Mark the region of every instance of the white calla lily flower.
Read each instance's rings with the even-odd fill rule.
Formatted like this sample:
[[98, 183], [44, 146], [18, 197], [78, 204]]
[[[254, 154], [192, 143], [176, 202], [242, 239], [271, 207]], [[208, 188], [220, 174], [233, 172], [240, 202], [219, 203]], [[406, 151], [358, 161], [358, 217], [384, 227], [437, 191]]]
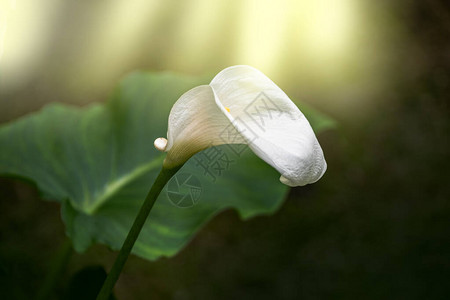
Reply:
[[159, 150], [168, 152], [164, 162], [164, 167], [173, 168], [182, 165], [195, 154], [209, 147], [224, 144], [247, 144], [254, 153], [277, 170], [281, 175], [280, 179], [282, 183], [291, 186], [300, 186], [315, 182], [321, 178], [327, 167], [323, 152], [309, 123], [305, 117], [296, 106], [280, 88], [259, 70], [248, 66], [234, 66], [222, 70], [209, 84], [196, 87], [183, 94], [174, 105], [169, 116], [167, 139], [159, 138], [155, 140], [155, 147]]

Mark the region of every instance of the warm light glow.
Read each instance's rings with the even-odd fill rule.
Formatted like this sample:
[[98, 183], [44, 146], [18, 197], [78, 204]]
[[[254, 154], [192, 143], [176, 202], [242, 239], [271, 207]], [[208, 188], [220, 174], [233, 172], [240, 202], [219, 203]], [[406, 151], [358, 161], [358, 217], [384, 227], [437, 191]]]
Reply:
[[[270, 75], [279, 84], [295, 89], [317, 101], [335, 105], [334, 109], [345, 109], [344, 100], [368, 98], [357, 94], [378, 91], [389, 81], [380, 75], [387, 70], [380, 67], [389, 54], [390, 40], [396, 31], [396, 23], [387, 17], [385, 7], [369, 0], [229, 0], [225, 1], [195, 0], [187, 2], [177, 1], [139, 0], [80, 3], [51, 0], [30, 1], [18, 0], [13, 9], [14, 0], [0, 0], [0, 42], [3, 52], [0, 62], [0, 97], [3, 91], [21, 89], [30, 79], [43, 78], [50, 87], [57, 77], [59, 88], [75, 98], [81, 97], [88, 91], [107, 93], [123, 75], [135, 69], [171, 70], [191, 74], [211, 74], [228, 66], [242, 64], [251, 65]], [[381, 15], [383, 25], [378, 22]]]
[[55, 17], [55, 11], [57, 11], [59, 6], [59, 1], [53, 0], [31, 1], [0, 0], [0, 74], [0, 78], [3, 88], [15, 86], [26, 80], [35, 71], [40, 61], [49, 49], [50, 45], [50, 40], [54, 25]]
[[[276, 68], [283, 49], [298, 45], [305, 60], [311, 60], [324, 63], [328, 59], [342, 56], [354, 32], [356, 11], [353, 0], [325, 0], [303, 1], [287, 0], [262, 2], [256, 1], [244, 1], [243, 10], [240, 23], [242, 28], [242, 33], [240, 37], [240, 49], [238, 58], [246, 63], [260, 67], [269, 72]], [[294, 58], [302, 61], [302, 56]]]
[[[187, 67], [192, 69], [191, 65], [193, 60], [201, 61], [213, 56], [215, 44], [221, 38], [220, 33], [217, 32], [219, 25], [230, 21], [225, 17], [224, 13], [229, 2], [225, 1], [195, 0], [190, 2], [184, 9], [178, 21], [178, 28], [174, 37], [174, 46], [168, 51], [172, 58], [168, 60], [168, 65], [173, 69]], [[194, 70], [199, 66], [194, 66]]]
[[355, 20], [356, 16], [355, 7], [353, 0], [317, 0], [308, 3], [308, 14], [301, 14], [304, 16], [303, 23], [305, 29], [302, 35], [303, 45], [313, 54], [319, 58], [338, 57], [343, 55], [345, 49], [349, 47], [350, 37], [356, 32], [352, 29], [356, 28]]
[[96, 80], [102, 80], [104, 84], [112, 80], [111, 76], [123, 69], [125, 65], [129, 64], [137, 50], [141, 45], [141, 39], [146, 36], [149, 31], [151, 31], [155, 20], [161, 7], [161, 3], [156, 0], [136, 0], [132, 1], [115, 1], [105, 6], [100, 18], [94, 27], [85, 29], [86, 34], [92, 42], [82, 56], [83, 63], [73, 66], [77, 72], [82, 72], [87, 69], [89, 70], [89, 75], [85, 80], [90, 81], [94, 78], [99, 78]]
[[[268, 72], [276, 70], [286, 48], [299, 47], [302, 57], [293, 57], [297, 60], [313, 62], [318, 66], [331, 58], [341, 57], [349, 43], [357, 12], [353, 0], [324, 0], [304, 1], [288, 0], [270, 1], [250, 0], [235, 2], [231, 1], [215, 2], [207, 0], [195, 0], [186, 5], [176, 22], [172, 38], [174, 42], [172, 48], [165, 52], [170, 58], [166, 59], [170, 68], [175, 69], [179, 66], [192, 69], [193, 60], [198, 60], [200, 64], [205, 57], [213, 57], [214, 43], [221, 38], [218, 28], [237, 26], [235, 39], [236, 43], [229, 45], [227, 51], [233, 53], [234, 61], [230, 64], [249, 64]], [[141, 44], [141, 38], [150, 38], [162, 11], [170, 11], [165, 7], [171, 4], [156, 1], [134, 0], [135, 1], [115, 2], [103, 7], [94, 24], [79, 24], [85, 40], [89, 40], [88, 49], [84, 48], [78, 59], [74, 63], [73, 67], [77, 73], [89, 67], [89, 76], [105, 78], [115, 70], [120, 71], [120, 67], [127, 64]], [[16, 11], [12, 9], [11, 0], [3, 0], [1, 25], [5, 24], [8, 16], [8, 33], [4, 25], [0, 33], [4, 35], [5, 52], [1, 70], [11, 75], [18, 70], [30, 69], [40, 57], [40, 53], [49, 48], [49, 40], [58, 6], [55, 0], [45, 0], [39, 2], [19, 1]]]
[[265, 72], [270, 72], [276, 67], [281, 48], [288, 46], [286, 42], [286, 34], [288, 27], [293, 25], [295, 21], [288, 18], [289, 12], [293, 9], [292, 4], [288, 0], [268, 1], [248, 0], [250, 1], [242, 1], [242, 11], [239, 17], [239, 25], [241, 29], [239, 38], [239, 47], [236, 59], [241, 63], [248, 64], [259, 68]]

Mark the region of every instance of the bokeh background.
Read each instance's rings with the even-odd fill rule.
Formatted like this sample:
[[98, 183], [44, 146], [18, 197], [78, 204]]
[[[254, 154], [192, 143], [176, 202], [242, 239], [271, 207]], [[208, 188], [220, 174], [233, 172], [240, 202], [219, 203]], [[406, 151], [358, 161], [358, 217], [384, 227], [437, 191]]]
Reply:
[[[183, 251], [174, 258], [148, 262], [132, 256], [116, 288], [117, 299], [448, 299], [450, 292], [449, 118], [450, 54], [450, 6], [445, 0], [402, 0], [384, 1], [354, 0], [206, 1], [106, 0], [102, 1], [0, 0], [0, 123], [6, 123], [56, 101], [78, 105], [106, 101], [120, 78], [134, 70], [168, 70], [195, 75], [213, 74], [230, 65], [249, 64], [261, 70], [272, 79], [293, 99], [304, 102], [336, 119], [339, 126], [318, 136], [330, 167], [323, 179], [314, 185], [292, 189], [284, 205], [275, 215], [242, 222], [234, 211], [226, 211], [209, 223]], [[57, 204], [43, 201], [31, 184], [3, 177], [0, 181], [0, 295], [2, 299], [29, 299], [40, 285], [52, 259], [66, 236]], [[94, 246], [85, 254], [74, 254], [57, 290], [58, 297], [63, 297], [66, 284], [75, 273], [88, 266], [97, 265], [110, 268], [116, 254], [103, 246]]]

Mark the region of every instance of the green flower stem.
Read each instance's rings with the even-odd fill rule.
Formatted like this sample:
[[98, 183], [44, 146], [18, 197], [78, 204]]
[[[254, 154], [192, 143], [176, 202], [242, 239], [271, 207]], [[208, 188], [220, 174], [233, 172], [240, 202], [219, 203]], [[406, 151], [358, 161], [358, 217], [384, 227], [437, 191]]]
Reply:
[[66, 237], [66, 239], [60, 247], [53, 260], [51, 263], [49, 272], [48, 272], [40, 289], [37, 294], [36, 299], [39, 300], [49, 299], [54, 292], [58, 282], [62, 276], [70, 259], [73, 252], [72, 244], [70, 239]]
[[118, 255], [115, 262], [110, 271], [97, 297], [97, 300], [106, 300], [108, 299], [117, 280], [137, 239], [158, 196], [166, 184], [170, 179], [182, 166], [177, 166], [179, 167], [168, 169], [163, 167], [150, 190], [130, 230]]

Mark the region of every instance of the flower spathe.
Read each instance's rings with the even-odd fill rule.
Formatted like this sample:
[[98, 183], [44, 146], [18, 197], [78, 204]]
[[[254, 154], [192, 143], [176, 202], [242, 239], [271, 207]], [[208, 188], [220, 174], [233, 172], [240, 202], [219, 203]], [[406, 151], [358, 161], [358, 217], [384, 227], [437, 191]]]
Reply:
[[167, 168], [172, 168], [183, 164], [195, 154], [209, 147], [224, 144], [247, 144], [254, 153], [277, 170], [281, 175], [280, 179], [282, 183], [291, 186], [300, 186], [315, 182], [321, 178], [327, 167], [322, 150], [308, 121], [298, 108], [280, 88], [261, 72], [253, 67], [241, 65], [227, 68], [214, 77], [210, 84], [196, 87], [183, 94], [173, 106], [169, 115], [167, 139], [159, 138], [155, 140], [155, 147], [159, 150], [168, 152], [163, 165]]

